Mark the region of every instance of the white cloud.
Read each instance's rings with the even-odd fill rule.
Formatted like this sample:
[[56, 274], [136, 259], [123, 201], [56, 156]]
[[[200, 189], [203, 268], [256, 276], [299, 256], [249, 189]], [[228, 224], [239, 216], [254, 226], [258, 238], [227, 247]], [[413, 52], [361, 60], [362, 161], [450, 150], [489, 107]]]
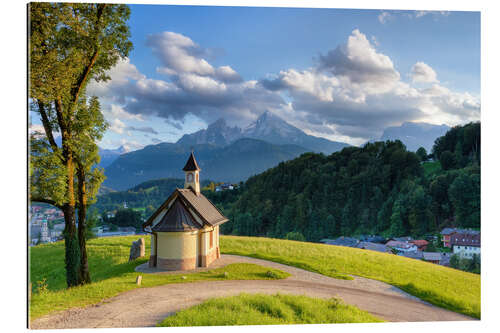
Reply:
[[[267, 109], [275, 112], [289, 122], [310, 134], [357, 144], [379, 137], [384, 128], [408, 121], [423, 121], [453, 125], [480, 118], [480, 100], [466, 93], [458, 93], [438, 84], [436, 71], [420, 61], [412, 67], [412, 83], [403, 82], [390, 57], [377, 50], [376, 38], [371, 41], [356, 28], [345, 43], [320, 56], [315, 67], [304, 69], [289, 68], [260, 81], [244, 81], [234, 68], [227, 66], [214, 67], [203, 58], [208, 53], [186, 36], [174, 33], [164, 33], [150, 36], [149, 43], [162, 62], [161, 72], [167, 76], [166, 80], [148, 78], [139, 72], [132, 63], [124, 62], [111, 75], [113, 79], [104, 85], [105, 97], [112, 104], [105, 117], [111, 120], [111, 130], [122, 135], [138, 128], [145, 130], [147, 126], [136, 127], [125, 124], [122, 120], [139, 121], [150, 115], [158, 116], [179, 129], [187, 116], [192, 115], [208, 123], [222, 117], [232, 124], [245, 125]], [[435, 83], [431, 87], [419, 88], [412, 86], [414, 82]]]
[[414, 13], [414, 17], [416, 18], [420, 18], [427, 15], [440, 16], [445, 16], [445, 17], [450, 15], [450, 12], [448, 11], [415, 11]]
[[109, 129], [114, 132], [118, 134], [123, 134], [125, 129], [127, 128], [126, 124], [119, 119], [118, 118], [115, 118], [108, 120], [109, 124]]
[[162, 61], [163, 66], [158, 69], [159, 72], [169, 75], [184, 73], [193, 73], [201, 75], [212, 75], [215, 71], [213, 67], [204, 59], [199, 56], [203, 54], [203, 50], [188, 37], [177, 33], [167, 31], [162, 33], [148, 36], [147, 45], [151, 47], [154, 54]]
[[[29, 127], [29, 133], [30, 135], [33, 134], [38, 137], [41, 136], [41, 137], [45, 137], [45, 130], [42, 124], [31, 124]], [[53, 137], [56, 138], [60, 136], [60, 133], [58, 132], [53, 132]]]
[[350, 35], [346, 44], [338, 46], [336, 49], [329, 52], [324, 56], [320, 55], [319, 69], [329, 71], [334, 75], [348, 78], [351, 84], [360, 86], [369, 93], [382, 93], [390, 90], [399, 79], [400, 75], [395, 69], [391, 59], [387, 56], [377, 51], [363, 33], [356, 29]]
[[388, 20], [392, 18], [392, 15], [388, 12], [383, 11], [383, 12], [378, 15], [378, 19], [380, 23], [385, 24]]
[[413, 65], [410, 75], [411, 76], [412, 82], [417, 83], [417, 82], [428, 83], [435, 83], [439, 82], [437, 79], [437, 75], [435, 71], [430, 66], [423, 62], [418, 62]]

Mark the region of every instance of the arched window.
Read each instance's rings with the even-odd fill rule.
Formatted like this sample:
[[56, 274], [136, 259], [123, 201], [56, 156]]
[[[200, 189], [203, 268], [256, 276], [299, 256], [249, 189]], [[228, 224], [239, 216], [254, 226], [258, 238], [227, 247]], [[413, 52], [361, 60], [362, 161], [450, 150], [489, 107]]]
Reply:
[[192, 173], [188, 173], [187, 176], [187, 182], [193, 182], [193, 175]]

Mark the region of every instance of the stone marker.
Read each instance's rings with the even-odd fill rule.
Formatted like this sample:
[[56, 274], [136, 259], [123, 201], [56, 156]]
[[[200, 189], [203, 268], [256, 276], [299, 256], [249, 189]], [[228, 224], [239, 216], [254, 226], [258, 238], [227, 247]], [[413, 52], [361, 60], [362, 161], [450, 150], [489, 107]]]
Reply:
[[145, 256], [145, 243], [144, 238], [141, 238], [134, 242], [133, 241], [130, 251], [129, 261], [131, 261], [137, 259], [137, 258]]
[[136, 284], [139, 286], [141, 285], [142, 279], [142, 275], [138, 275], [140, 276], [137, 276], [136, 280]]

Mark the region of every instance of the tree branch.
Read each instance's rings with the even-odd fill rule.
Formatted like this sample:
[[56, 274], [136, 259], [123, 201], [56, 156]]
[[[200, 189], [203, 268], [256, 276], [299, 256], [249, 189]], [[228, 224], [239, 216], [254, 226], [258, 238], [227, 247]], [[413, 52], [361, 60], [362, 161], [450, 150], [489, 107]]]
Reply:
[[44, 108], [44, 103], [39, 100], [37, 100], [38, 105], [41, 118], [47, 138], [50, 144], [52, 149], [55, 153], [59, 151], [59, 147], [57, 145], [53, 136], [52, 127], [49, 120], [46, 112]]
[[56, 207], [61, 208], [62, 206], [57, 204], [54, 200], [49, 199], [40, 197], [34, 197], [30, 195], [30, 199], [29, 197], [30, 202], [37, 202], [46, 203], [52, 205]]

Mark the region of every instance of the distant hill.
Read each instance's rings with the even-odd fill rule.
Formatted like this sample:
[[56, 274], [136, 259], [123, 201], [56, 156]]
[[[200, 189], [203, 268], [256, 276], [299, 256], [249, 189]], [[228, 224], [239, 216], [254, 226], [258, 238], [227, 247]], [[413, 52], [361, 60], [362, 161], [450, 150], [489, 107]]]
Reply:
[[165, 178], [184, 178], [182, 169], [188, 157], [192, 147], [195, 152], [197, 160], [202, 170], [201, 179], [210, 179], [216, 181], [235, 182], [244, 181], [250, 176], [257, 174], [284, 161], [294, 158], [308, 150], [296, 145], [276, 145], [260, 140], [244, 138], [222, 147], [210, 144], [198, 144], [190, 146], [171, 143], [162, 143], [155, 145], [149, 145], [142, 149], [120, 155], [112, 164], [105, 169], [106, 179], [103, 184], [116, 190], [124, 190], [147, 180]]
[[[151, 205], [155, 208], [159, 207], [171, 194], [176, 188], [184, 188], [184, 179], [176, 179], [168, 178], [166, 179], [159, 179], [147, 181], [127, 190], [104, 193], [97, 197], [97, 201], [94, 205], [100, 212], [107, 211], [111, 211], [118, 208], [122, 208], [125, 202], [129, 208], [142, 208]], [[202, 181], [202, 186], [208, 185], [208, 180], [206, 181]]]
[[404, 143], [409, 151], [416, 151], [419, 147], [424, 147], [430, 155], [435, 140], [439, 137], [443, 136], [451, 128], [446, 125], [436, 125], [420, 122], [406, 122], [399, 126], [389, 127], [385, 129], [380, 139], [381, 141], [392, 140], [396, 140], [398, 139]]
[[[123, 146], [121, 146], [115, 149], [106, 149], [99, 147], [98, 146], [99, 151], [99, 155], [101, 159], [99, 164], [97, 165], [100, 167], [105, 168], [108, 166], [122, 154], [128, 152], [127, 148]], [[62, 147], [62, 140], [61, 136], [59, 136], [55, 138], [56, 144], [60, 147]]]
[[127, 149], [123, 146], [118, 147], [120, 148], [114, 149], [107, 149], [99, 148], [99, 154], [101, 158], [101, 160], [99, 164], [100, 167], [105, 168], [111, 164], [113, 162], [122, 154], [127, 152]]
[[252, 138], [262, 140], [274, 144], [294, 144], [305, 148], [309, 151], [328, 154], [338, 151], [350, 145], [345, 143], [332, 141], [306, 134], [301, 130], [291, 125], [284, 120], [268, 111], [260, 116], [257, 120], [245, 128], [233, 127], [228, 126], [222, 118], [211, 124], [207, 128], [191, 134], [184, 135], [177, 143], [182, 145], [189, 146], [197, 144], [210, 144], [218, 146], [226, 146], [239, 139], [244, 138]]

